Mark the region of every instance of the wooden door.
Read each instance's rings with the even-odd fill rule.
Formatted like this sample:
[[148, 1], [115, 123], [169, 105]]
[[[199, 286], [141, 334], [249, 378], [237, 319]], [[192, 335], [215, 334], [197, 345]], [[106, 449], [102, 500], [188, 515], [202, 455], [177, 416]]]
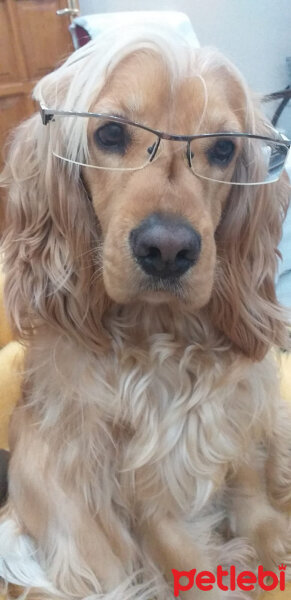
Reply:
[[69, 31], [70, 17], [66, 14], [58, 17], [56, 11], [65, 8], [67, 4], [66, 0], [0, 0], [0, 165], [3, 160], [5, 141], [10, 130], [22, 120], [34, 112], [36, 108], [31, 98], [31, 91], [37, 80], [50, 71], [68, 55], [72, 52], [73, 47]]

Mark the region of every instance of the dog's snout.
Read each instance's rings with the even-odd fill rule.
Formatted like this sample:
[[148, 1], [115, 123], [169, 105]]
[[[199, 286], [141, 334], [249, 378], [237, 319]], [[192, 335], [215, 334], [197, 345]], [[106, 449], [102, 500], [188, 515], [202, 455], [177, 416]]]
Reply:
[[139, 227], [131, 231], [130, 238], [130, 244], [134, 257], [145, 272], [150, 275], [161, 278], [172, 278], [179, 277], [197, 262], [200, 253], [201, 245], [201, 236], [191, 225], [180, 218], [175, 216], [168, 216], [157, 214], [153, 214], [142, 222]]

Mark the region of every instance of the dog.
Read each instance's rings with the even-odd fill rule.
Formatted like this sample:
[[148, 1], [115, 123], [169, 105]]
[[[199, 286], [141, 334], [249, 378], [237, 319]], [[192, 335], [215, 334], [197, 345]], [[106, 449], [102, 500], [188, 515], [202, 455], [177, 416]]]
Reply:
[[[31, 589], [39, 597], [141, 600], [174, 598], [173, 570], [186, 573], [192, 570], [214, 572], [217, 565], [235, 565], [238, 571], [257, 568], [274, 569], [290, 560], [291, 455], [290, 440], [291, 420], [289, 408], [280, 399], [273, 347], [287, 347], [286, 317], [278, 304], [274, 286], [281, 229], [288, 204], [289, 187], [283, 174], [268, 181], [272, 143], [282, 171], [287, 147], [260, 112], [258, 102], [235, 67], [215, 49], [197, 49], [165, 27], [147, 26], [124, 32], [108, 32], [73, 54], [61, 67], [41, 80], [34, 91], [43, 116], [36, 114], [18, 128], [12, 140], [2, 180], [7, 189], [3, 246], [6, 303], [17, 337], [27, 346], [22, 398], [11, 419], [10, 436], [9, 498], [0, 515], [1, 578]], [[181, 598], [190, 600], [251, 597], [248, 591], [212, 589], [204, 591], [180, 584]]]

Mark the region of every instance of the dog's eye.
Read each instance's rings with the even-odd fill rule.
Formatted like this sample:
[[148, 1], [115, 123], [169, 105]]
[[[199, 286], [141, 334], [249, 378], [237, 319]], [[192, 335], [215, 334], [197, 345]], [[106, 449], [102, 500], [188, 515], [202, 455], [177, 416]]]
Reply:
[[98, 129], [94, 133], [94, 140], [96, 144], [99, 148], [111, 151], [123, 153], [125, 149], [127, 144], [127, 138], [125, 129], [122, 124], [116, 123], [108, 123]]
[[217, 164], [219, 166], [227, 166], [233, 157], [235, 150], [235, 145], [232, 140], [222, 139], [216, 141], [214, 145], [208, 150], [208, 157], [211, 163]]

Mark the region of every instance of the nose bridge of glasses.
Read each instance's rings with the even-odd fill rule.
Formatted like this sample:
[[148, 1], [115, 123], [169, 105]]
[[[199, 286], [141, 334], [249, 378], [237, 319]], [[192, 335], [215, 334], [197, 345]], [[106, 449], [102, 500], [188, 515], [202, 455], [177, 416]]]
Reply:
[[178, 158], [187, 156], [188, 141], [181, 136], [182, 140], [178, 137], [171, 136], [167, 136], [160, 139], [159, 146], [159, 156], [163, 157], [169, 160], [175, 160], [177, 156]]

